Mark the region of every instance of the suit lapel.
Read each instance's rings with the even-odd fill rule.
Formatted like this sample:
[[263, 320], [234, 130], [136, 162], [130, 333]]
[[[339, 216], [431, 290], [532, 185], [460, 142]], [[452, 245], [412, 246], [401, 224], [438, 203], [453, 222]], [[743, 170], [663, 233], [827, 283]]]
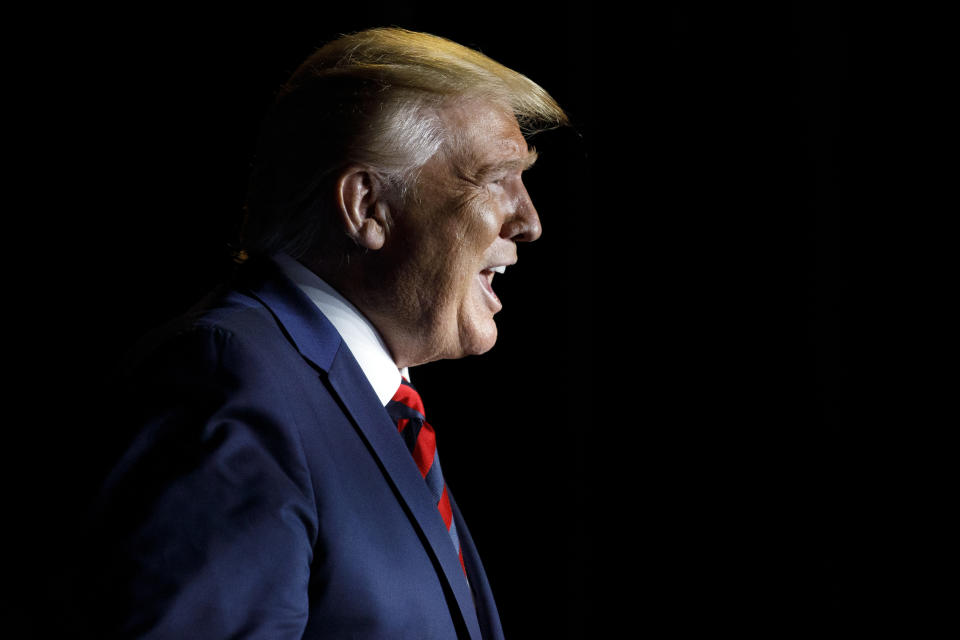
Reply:
[[471, 638], [478, 640], [482, 637], [472, 595], [463, 574], [454, 545], [425, 483], [395, 427], [348, 349], [343, 345], [333, 362], [329, 374], [330, 384], [340, 397], [371, 450], [378, 460], [408, 511], [414, 524], [427, 542], [430, 554], [441, 569], [445, 582], [457, 601], [459, 612]]
[[472, 640], [481, 640], [482, 636], [472, 595], [463, 574], [457, 554], [425, 482], [393, 424], [355, 359], [333, 326], [308, 298], [272, 264], [268, 263], [257, 269], [253, 264], [246, 275], [245, 289], [271, 312], [289, 339], [303, 356], [319, 369], [327, 372], [330, 385], [338, 396], [385, 473], [411, 518], [413, 524], [427, 544], [429, 553], [440, 570], [442, 579], [458, 604], [458, 613]]

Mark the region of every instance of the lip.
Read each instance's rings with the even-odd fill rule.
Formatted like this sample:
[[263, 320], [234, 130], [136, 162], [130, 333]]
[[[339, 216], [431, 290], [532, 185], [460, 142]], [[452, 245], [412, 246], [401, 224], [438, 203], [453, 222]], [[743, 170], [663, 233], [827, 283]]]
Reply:
[[488, 265], [484, 267], [483, 271], [491, 271], [495, 269], [500, 269], [502, 270], [508, 267], [514, 266], [517, 262], [515, 258], [513, 259], [508, 258], [502, 261], [492, 262], [488, 263]]
[[492, 288], [492, 280], [495, 273], [491, 268], [485, 268], [476, 275], [480, 286], [484, 293], [487, 304], [493, 313], [496, 313], [502, 309], [502, 303]]

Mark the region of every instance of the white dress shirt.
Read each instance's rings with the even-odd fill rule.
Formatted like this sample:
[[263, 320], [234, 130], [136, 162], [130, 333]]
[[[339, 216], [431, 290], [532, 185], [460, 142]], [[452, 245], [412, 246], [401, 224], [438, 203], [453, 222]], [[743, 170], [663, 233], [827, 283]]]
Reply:
[[273, 260], [291, 281], [308, 296], [337, 330], [358, 362], [366, 377], [384, 406], [390, 401], [401, 383], [401, 376], [409, 378], [408, 368], [398, 369], [378, 331], [358, 309], [326, 282], [293, 258], [281, 253], [274, 256]]

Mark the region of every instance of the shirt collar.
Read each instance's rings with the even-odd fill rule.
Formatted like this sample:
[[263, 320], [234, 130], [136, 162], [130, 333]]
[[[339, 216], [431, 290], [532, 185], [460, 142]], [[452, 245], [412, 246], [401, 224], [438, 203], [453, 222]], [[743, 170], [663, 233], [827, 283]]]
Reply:
[[296, 260], [281, 252], [272, 258], [282, 271], [300, 290], [304, 292], [338, 331], [357, 361], [384, 407], [391, 400], [400, 384], [402, 376], [409, 380], [409, 369], [398, 370], [381, 336], [373, 325], [360, 311], [329, 284]]

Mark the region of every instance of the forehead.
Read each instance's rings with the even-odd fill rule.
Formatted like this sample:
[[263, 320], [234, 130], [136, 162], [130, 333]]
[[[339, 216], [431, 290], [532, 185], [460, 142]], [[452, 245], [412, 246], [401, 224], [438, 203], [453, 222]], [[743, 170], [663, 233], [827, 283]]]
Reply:
[[524, 162], [529, 156], [528, 146], [513, 114], [498, 105], [483, 100], [471, 100], [452, 105], [443, 111], [442, 117], [454, 138], [452, 146], [463, 161], [469, 164], [477, 164], [482, 165], [510, 161]]

